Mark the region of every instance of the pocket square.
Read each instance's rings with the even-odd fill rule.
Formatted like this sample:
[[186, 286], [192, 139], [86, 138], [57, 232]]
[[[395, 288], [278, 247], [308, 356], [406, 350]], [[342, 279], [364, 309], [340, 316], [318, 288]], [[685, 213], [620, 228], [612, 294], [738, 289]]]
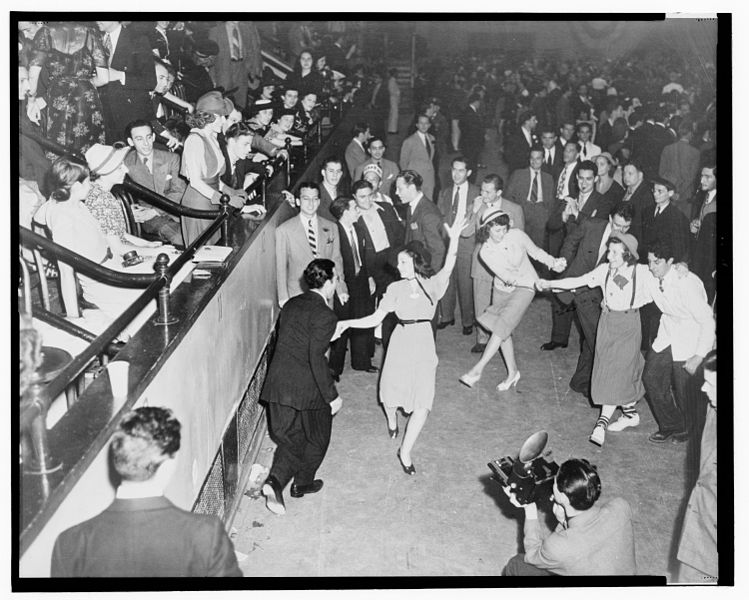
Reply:
[[418, 228], [418, 224], [416, 223], [412, 223], [411, 222], [410, 227], [413, 230], [417, 230]]
[[167, 174], [165, 178], [166, 181], [167, 179], [167, 181], [172, 179], [172, 175], [171, 174]]

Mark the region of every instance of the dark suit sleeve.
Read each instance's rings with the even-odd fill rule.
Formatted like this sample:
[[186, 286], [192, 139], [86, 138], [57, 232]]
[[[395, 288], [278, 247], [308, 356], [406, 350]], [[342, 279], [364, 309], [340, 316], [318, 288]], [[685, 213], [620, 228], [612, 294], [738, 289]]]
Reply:
[[675, 209], [671, 222], [671, 237], [675, 262], [687, 262], [689, 258], [690, 239], [689, 222], [685, 215], [679, 209]]
[[251, 143], [251, 149], [264, 154], [270, 157], [275, 157], [277, 153], [279, 148], [272, 143], [264, 139], [261, 135], [254, 134]]
[[211, 577], [243, 577], [243, 573], [238, 565], [233, 545], [224, 528], [220, 520], [216, 517], [213, 521], [213, 525], [211, 533], [211, 549], [206, 576]]
[[427, 212], [424, 217], [424, 235], [426, 240], [426, 244], [432, 256], [431, 265], [435, 272], [442, 268], [446, 250], [443, 238], [441, 234], [443, 227], [443, 220], [439, 212]]
[[566, 236], [560, 252], [560, 256], [566, 259], [568, 265], [571, 265], [577, 253], [580, 244], [589, 228], [584, 222], [583, 226], [577, 227], [568, 235]]
[[334, 313], [329, 310], [321, 310], [319, 315], [315, 314], [310, 315], [309, 344], [309, 362], [312, 373], [319, 391], [325, 401], [329, 404], [336, 399], [338, 395], [325, 355], [336, 327], [337, 321]]
[[130, 54], [127, 59], [128, 68], [126, 72], [125, 83], [123, 87], [128, 90], [141, 90], [150, 91], [154, 89], [156, 85], [154, 58], [150, 49], [150, 45], [146, 37], [142, 35], [138, 35], [132, 32], [129, 37], [130, 41], [129, 48], [126, 49]]

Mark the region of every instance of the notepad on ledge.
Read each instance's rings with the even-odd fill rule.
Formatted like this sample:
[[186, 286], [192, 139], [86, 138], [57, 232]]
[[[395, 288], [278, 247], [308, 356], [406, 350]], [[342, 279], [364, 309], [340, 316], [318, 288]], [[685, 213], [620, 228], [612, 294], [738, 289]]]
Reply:
[[227, 257], [231, 254], [233, 250], [231, 247], [211, 245], [204, 245], [197, 250], [191, 261], [195, 263], [221, 263], [225, 261]]

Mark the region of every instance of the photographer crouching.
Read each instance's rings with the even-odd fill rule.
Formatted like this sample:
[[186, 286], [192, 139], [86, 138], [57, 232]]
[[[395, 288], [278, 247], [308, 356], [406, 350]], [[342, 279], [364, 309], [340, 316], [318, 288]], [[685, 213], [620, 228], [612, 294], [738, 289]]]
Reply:
[[544, 537], [538, 518], [536, 503], [520, 504], [512, 491], [507, 488], [503, 488], [514, 505], [525, 510], [524, 543], [525, 554], [521, 553], [511, 558], [502, 573], [507, 576], [543, 576], [554, 575], [577, 576], [606, 575], [636, 575], [634, 536], [631, 507], [623, 498], [616, 498], [597, 504], [601, 491], [601, 481], [595, 468], [585, 459], [569, 459], [561, 465], [554, 479], [553, 490], [553, 512], [558, 522], [555, 530]]

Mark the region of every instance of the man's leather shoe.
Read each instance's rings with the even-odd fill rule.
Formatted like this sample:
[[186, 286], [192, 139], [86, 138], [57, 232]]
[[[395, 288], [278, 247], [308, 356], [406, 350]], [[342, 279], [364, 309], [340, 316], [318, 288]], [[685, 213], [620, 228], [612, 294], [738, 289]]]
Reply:
[[471, 348], [470, 352], [472, 353], [479, 354], [483, 353], [486, 347], [486, 344], [478, 343]]
[[545, 351], [549, 351], [554, 350], [557, 348], [567, 348], [568, 344], [566, 343], [563, 344], [558, 342], [551, 341], [541, 345], [540, 349]]
[[281, 487], [278, 481], [273, 476], [269, 476], [262, 487], [262, 493], [266, 500], [266, 507], [275, 514], [280, 515], [285, 514], [286, 510]]
[[449, 321], [440, 322], [436, 327], [439, 331], [449, 326], [451, 326], [455, 324], [455, 320], [453, 319]]
[[463, 335], [471, 335], [473, 332], [473, 326], [464, 326], [462, 331]]
[[676, 441], [680, 442], [685, 441], [688, 437], [688, 432], [663, 431], [659, 430], [650, 435], [648, 438], [649, 441], [653, 443], [663, 443], [673, 438]]
[[295, 498], [301, 498], [306, 494], [310, 494], [318, 492], [323, 486], [323, 480], [319, 479], [315, 479], [311, 484], [302, 485], [292, 484], [291, 488], [290, 495]]
[[369, 366], [369, 367], [361, 369], [354, 369], [352, 370], [360, 371], [368, 373], [375, 373], [380, 372], [378, 368], [374, 366]]

